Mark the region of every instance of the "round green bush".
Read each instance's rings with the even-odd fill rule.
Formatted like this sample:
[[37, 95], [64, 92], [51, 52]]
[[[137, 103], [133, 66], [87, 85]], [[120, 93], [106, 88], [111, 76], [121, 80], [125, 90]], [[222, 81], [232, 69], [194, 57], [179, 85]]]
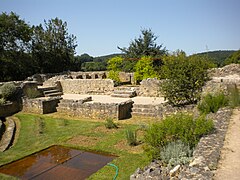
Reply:
[[5, 83], [1, 88], [1, 93], [3, 98], [7, 100], [11, 100], [15, 98], [14, 97], [16, 94], [16, 90], [17, 90], [16, 86], [12, 83]]

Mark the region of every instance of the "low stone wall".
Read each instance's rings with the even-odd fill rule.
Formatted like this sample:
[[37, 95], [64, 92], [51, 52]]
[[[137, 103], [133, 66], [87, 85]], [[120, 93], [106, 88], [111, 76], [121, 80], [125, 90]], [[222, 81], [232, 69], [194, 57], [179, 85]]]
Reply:
[[165, 167], [163, 163], [159, 160], [155, 160], [149, 164], [149, 165], [142, 169], [138, 168], [134, 174], [130, 178], [131, 180], [140, 179], [138, 180], [151, 179], [195, 179], [193, 180], [202, 179], [212, 179], [214, 174], [214, 170], [217, 168], [217, 164], [220, 157], [221, 149], [224, 145], [224, 141], [232, 111], [231, 109], [223, 108], [225, 109], [220, 109], [217, 113], [208, 115], [208, 118], [213, 119], [214, 124], [215, 128], [214, 132], [208, 135], [201, 138], [193, 154], [193, 158], [190, 164], [184, 165], [179, 165], [172, 169]]
[[57, 111], [56, 107], [59, 102], [59, 98], [39, 98], [33, 99], [23, 98], [23, 107], [22, 111], [25, 112], [30, 113], [45, 114], [55, 112]]
[[151, 104], [133, 104], [133, 107], [132, 112], [133, 116], [146, 117], [152, 117], [156, 118], [161, 119], [171, 114], [173, 114], [179, 112], [193, 112], [195, 106], [193, 105], [189, 105], [182, 107], [174, 107], [166, 103], [161, 103], [163, 104], [155, 104], [157, 105]]
[[0, 106], [0, 117], [7, 117], [12, 115], [20, 111], [21, 110], [20, 103], [16, 101], [12, 102], [11, 102], [1, 105]]
[[62, 88], [63, 93], [70, 94], [110, 94], [113, 92], [114, 88], [114, 84], [113, 80], [107, 79], [67, 79], [63, 80], [60, 80], [60, 81]]
[[67, 100], [65, 99], [61, 100], [57, 108], [58, 113], [63, 113], [66, 115], [85, 118], [101, 119], [105, 119], [109, 117], [114, 119], [118, 119], [119, 120], [129, 118], [131, 115], [131, 107], [133, 102], [131, 100], [121, 103], [108, 103], [90, 102], [86, 102], [89, 100]]
[[161, 81], [155, 78], [147, 78], [149, 79], [142, 80], [140, 83], [140, 88], [138, 96], [139, 94], [139, 96], [152, 97], [157, 97], [161, 96], [160, 88], [161, 82]]

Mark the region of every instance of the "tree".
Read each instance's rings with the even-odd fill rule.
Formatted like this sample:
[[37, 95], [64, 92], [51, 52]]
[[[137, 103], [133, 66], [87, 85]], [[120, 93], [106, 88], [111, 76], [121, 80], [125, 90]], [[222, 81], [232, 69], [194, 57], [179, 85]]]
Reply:
[[34, 72], [33, 63], [31, 59], [30, 52], [32, 29], [24, 20], [21, 20], [19, 16], [12, 12], [8, 14], [3, 12], [0, 16], [0, 81], [21, 80], [25, 78]]
[[179, 51], [170, 56], [165, 56], [163, 60], [164, 60], [164, 64], [161, 69], [162, 77], [166, 79], [164, 81], [161, 85], [161, 88], [164, 95], [172, 105], [181, 105], [195, 103], [200, 97], [200, 93], [205, 83], [208, 79], [207, 72], [208, 67], [209, 69], [209, 63], [204, 59], [202, 57], [196, 56], [187, 57], [185, 53], [181, 51]]
[[155, 41], [157, 40], [157, 36], [155, 36], [151, 29], [144, 29], [142, 30], [141, 31], [142, 35], [139, 36], [139, 38], [133, 39], [135, 40], [131, 42], [128, 48], [125, 47], [123, 48], [118, 47], [124, 54], [126, 58], [140, 58], [143, 56], [150, 56], [154, 58], [160, 57], [166, 53], [166, 50], [164, 46], [164, 49], [161, 43], [161, 45], [157, 45]]
[[230, 56], [230, 57], [225, 60], [224, 64], [227, 65], [232, 63], [239, 64], [240, 64], [240, 50], [239, 50], [235, 52]]
[[34, 33], [32, 45], [32, 52], [33, 56], [37, 63], [40, 68], [40, 72], [44, 73], [47, 72], [60, 72], [69, 69], [71, 64], [74, 60], [74, 55], [76, 46], [76, 38], [73, 34], [68, 34], [67, 23], [62, 21], [61, 19], [56, 18], [48, 21], [44, 20], [44, 28], [42, 24], [38, 26], [34, 27]]
[[158, 77], [158, 76], [155, 70], [154, 69], [153, 65], [153, 61], [151, 57], [149, 56], [143, 56], [137, 63], [135, 67], [135, 72], [134, 77], [137, 82], [138, 82], [144, 79], [150, 78], [154, 78]]

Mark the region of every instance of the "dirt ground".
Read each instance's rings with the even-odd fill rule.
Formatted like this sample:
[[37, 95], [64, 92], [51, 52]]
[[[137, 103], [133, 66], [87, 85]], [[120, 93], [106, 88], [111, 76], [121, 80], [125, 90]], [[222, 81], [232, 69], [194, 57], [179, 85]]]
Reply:
[[239, 180], [240, 178], [240, 109], [235, 109], [231, 118], [228, 130], [226, 136], [223, 148], [221, 154], [221, 158], [219, 162], [218, 168], [216, 171], [214, 178], [216, 180]]

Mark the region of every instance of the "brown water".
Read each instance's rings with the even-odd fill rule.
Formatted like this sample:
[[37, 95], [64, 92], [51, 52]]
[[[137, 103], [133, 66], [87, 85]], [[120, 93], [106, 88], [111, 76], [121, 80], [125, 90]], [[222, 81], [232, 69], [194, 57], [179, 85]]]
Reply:
[[60, 146], [52, 146], [52, 147], [34, 154], [27, 157], [4, 166], [0, 167], [0, 173], [6, 174], [17, 177], [23, 179], [39, 179], [49, 180], [65, 179], [69, 180], [76, 179], [80, 180], [88, 177], [110, 162], [116, 157], [114, 156], [109, 156], [88, 152], [81, 151], [68, 148]]

